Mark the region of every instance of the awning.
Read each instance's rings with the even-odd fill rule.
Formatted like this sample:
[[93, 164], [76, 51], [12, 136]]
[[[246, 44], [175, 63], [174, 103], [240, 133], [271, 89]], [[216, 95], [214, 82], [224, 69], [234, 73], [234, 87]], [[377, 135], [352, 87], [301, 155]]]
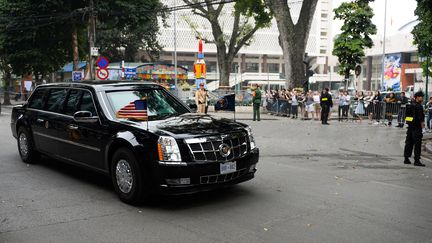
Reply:
[[[73, 63], [69, 63], [67, 64], [62, 68], [62, 72], [72, 72], [73, 68]], [[78, 67], [79, 71], [80, 69], [84, 69], [86, 66], [86, 62], [84, 61], [82, 61], [78, 63]]]

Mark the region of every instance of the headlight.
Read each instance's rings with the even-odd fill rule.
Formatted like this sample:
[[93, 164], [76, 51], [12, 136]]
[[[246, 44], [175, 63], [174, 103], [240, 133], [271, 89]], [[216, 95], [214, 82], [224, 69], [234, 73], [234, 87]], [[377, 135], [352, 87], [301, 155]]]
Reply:
[[246, 128], [248, 135], [250, 143], [250, 146], [251, 150], [256, 148], [256, 146], [254, 138], [252, 132], [252, 130], [249, 126], [247, 127]]
[[162, 161], [181, 161], [181, 156], [179, 148], [176, 141], [173, 137], [163, 136], [161, 136], [158, 140], [158, 150], [159, 160]]

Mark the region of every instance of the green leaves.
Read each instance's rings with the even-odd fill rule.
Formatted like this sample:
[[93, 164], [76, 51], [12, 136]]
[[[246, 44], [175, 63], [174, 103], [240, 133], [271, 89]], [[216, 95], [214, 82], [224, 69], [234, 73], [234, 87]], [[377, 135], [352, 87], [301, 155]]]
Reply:
[[370, 36], [376, 34], [377, 29], [371, 20], [374, 15], [373, 11], [368, 4], [373, 0], [354, 0], [356, 1], [342, 3], [339, 7], [334, 10], [335, 15], [334, 19], [339, 19], [345, 21], [341, 29], [341, 34], [336, 37], [334, 44], [333, 55], [337, 56], [340, 64], [339, 73], [347, 78], [349, 77], [350, 71], [354, 69], [357, 64], [362, 62], [362, 58], [364, 57], [364, 49], [373, 47], [373, 42]]
[[[431, 26], [432, 20], [432, 1], [428, 0], [417, 0], [417, 7], [415, 13], [418, 17], [419, 22], [414, 28], [412, 32], [414, 39], [414, 44], [417, 44], [418, 48], [418, 52], [420, 57], [430, 57], [432, 52], [432, 24]], [[426, 72], [426, 65], [423, 61], [422, 66], [425, 74]]]

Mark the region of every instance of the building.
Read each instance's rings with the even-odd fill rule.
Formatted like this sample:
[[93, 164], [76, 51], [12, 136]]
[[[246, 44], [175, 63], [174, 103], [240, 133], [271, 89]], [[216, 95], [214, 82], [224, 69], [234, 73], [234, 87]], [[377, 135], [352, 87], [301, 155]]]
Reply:
[[[242, 48], [236, 58], [231, 70], [230, 86], [240, 83], [244, 85], [253, 82], [262, 82], [265, 87], [270, 84], [273, 89], [285, 84], [282, 73], [284, 73], [283, 54], [278, 42], [279, 31], [274, 19], [270, 27], [258, 30], [251, 45]], [[193, 80], [193, 64], [197, 57], [197, 42], [195, 29], [206, 38], [212, 38], [211, 27], [207, 20], [197, 15], [193, 14], [191, 10], [180, 10], [170, 16], [167, 20], [168, 27], [161, 28], [161, 34], [159, 40], [164, 47], [164, 51], [161, 55], [159, 61], [165, 63], [174, 63], [174, 20], [176, 24], [176, 36], [177, 64], [189, 69], [189, 78]], [[311, 81], [316, 88], [324, 85], [329, 86], [331, 81], [338, 84], [342, 78], [334, 72], [335, 62], [331, 63], [329, 58], [332, 47], [331, 32], [332, 8], [332, 0], [319, 0], [308, 39], [307, 50], [308, 56], [316, 57], [313, 66], [316, 72]], [[207, 68], [207, 78], [209, 85], [209, 89], [216, 89], [218, 85], [218, 68], [216, 54], [216, 48], [214, 44], [205, 44], [204, 49]], [[234, 5], [227, 5], [221, 15], [225, 34], [229, 35], [232, 30], [233, 19], [231, 13]], [[302, 2], [298, 0], [288, 0], [294, 22], [298, 18]], [[176, 6], [185, 5], [182, 0], [162, 0], [168, 6]]]
[[422, 83], [425, 79], [422, 74], [422, 70], [420, 67], [419, 59], [417, 51], [417, 46], [413, 44], [413, 37], [411, 33], [412, 30], [417, 23], [417, 21], [411, 21], [398, 29], [398, 33], [385, 39], [384, 74], [384, 78], [385, 82], [391, 82], [393, 85], [387, 85], [388, 87], [382, 87], [381, 82], [383, 75], [383, 40], [382, 36], [377, 36], [374, 40], [374, 46], [366, 51], [366, 57], [362, 65], [362, 72], [360, 76], [355, 78], [356, 84], [360, 90], [381, 90], [392, 86], [393, 89], [398, 90], [405, 90], [407, 87], [412, 85]]

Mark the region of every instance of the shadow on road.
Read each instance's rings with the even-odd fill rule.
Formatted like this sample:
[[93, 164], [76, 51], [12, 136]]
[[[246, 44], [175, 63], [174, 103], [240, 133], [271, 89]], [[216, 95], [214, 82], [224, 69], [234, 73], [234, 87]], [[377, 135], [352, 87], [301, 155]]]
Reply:
[[[153, 195], [150, 200], [148, 200], [137, 206], [140, 207], [149, 209], [174, 210], [180, 210], [230, 202], [234, 201], [251, 199], [255, 197], [247, 185], [236, 185], [215, 190], [193, 194], [169, 196], [165, 195]], [[50, 170], [60, 174], [64, 177], [84, 183], [92, 185], [109, 193], [115, 193], [109, 176], [84, 168], [66, 163], [44, 156], [37, 165], [47, 170]]]

